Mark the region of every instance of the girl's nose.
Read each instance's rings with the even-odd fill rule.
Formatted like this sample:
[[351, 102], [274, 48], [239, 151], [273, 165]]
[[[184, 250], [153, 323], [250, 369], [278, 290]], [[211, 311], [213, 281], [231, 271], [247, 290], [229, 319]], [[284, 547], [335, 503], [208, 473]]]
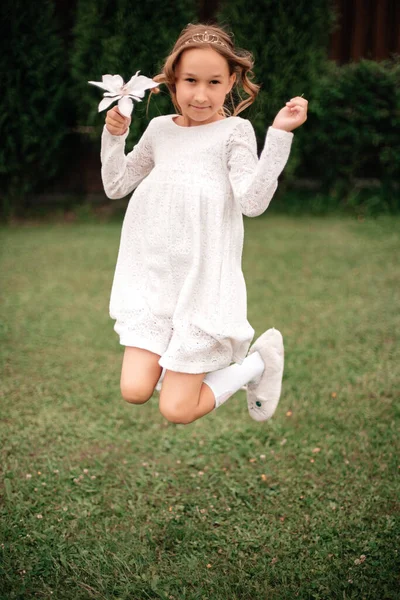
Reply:
[[200, 90], [196, 92], [194, 100], [200, 104], [205, 103], [207, 100], [206, 94]]

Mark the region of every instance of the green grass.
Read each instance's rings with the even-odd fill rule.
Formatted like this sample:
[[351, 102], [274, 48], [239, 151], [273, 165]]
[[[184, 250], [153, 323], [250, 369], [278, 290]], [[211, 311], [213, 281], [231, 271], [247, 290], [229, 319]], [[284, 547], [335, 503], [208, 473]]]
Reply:
[[248, 289], [248, 318], [258, 335], [273, 325], [283, 332], [286, 356], [283, 393], [276, 415], [267, 423], [256, 423], [248, 417], [245, 394], [240, 391], [221, 408], [190, 425], [169, 424], [158, 411], [156, 396], [144, 406], [127, 405], [118, 395], [122, 351], [108, 315], [108, 303], [119, 240], [120, 223], [42, 224], [2, 228], [1, 275], [2, 299], [0, 316], [2, 375], [0, 428], [3, 481], [1, 489], [0, 574], [0, 600], [43, 598], [65, 599], [190, 600], [399, 599], [399, 470], [398, 435], [399, 413], [399, 279], [399, 217], [359, 221], [346, 218], [294, 218], [267, 214], [262, 218], [245, 220], [246, 236], [243, 265]]

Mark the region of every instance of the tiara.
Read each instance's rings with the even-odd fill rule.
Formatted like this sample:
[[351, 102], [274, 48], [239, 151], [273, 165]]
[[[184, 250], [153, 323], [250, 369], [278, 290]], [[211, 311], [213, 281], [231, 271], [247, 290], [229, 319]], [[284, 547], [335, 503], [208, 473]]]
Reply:
[[221, 41], [218, 35], [208, 33], [208, 31], [206, 31], [202, 34], [196, 34], [192, 36], [192, 38], [187, 41], [186, 41], [184, 45], [186, 45], [194, 41], [194, 42], [209, 43], [213, 43], [227, 47], [225, 43]]

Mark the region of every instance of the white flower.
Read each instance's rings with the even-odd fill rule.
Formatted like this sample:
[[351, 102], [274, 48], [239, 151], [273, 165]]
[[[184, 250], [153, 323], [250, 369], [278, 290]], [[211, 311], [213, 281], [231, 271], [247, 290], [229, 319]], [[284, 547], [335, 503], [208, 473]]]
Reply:
[[143, 98], [146, 90], [157, 87], [159, 85], [151, 79], [142, 75], [138, 75], [141, 71], [137, 71], [135, 75], [125, 84], [121, 76], [107, 74], [102, 76], [102, 82], [89, 81], [88, 83], [105, 90], [104, 98], [100, 103], [98, 107], [99, 112], [109, 107], [113, 102], [118, 100], [118, 106], [121, 114], [127, 117], [131, 115], [133, 108], [133, 104], [132, 99], [141, 102], [141, 98]]

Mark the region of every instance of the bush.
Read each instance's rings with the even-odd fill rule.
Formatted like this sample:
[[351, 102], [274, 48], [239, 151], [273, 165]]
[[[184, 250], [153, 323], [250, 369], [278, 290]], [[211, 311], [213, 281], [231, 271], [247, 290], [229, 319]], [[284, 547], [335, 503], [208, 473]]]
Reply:
[[[312, 2], [308, 0], [269, 0], [251, 4], [251, 11], [247, 0], [230, 0], [224, 2], [217, 16], [218, 21], [229, 26], [233, 31], [237, 45], [251, 51], [255, 59], [255, 81], [262, 86], [260, 93], [255, 103], [241, 115], [251, 120], [254, 125], [258, 140], [263, 145], [267, 128], [272, 122], [276, 114], [290, 98], [303, 94], [308, 100], [312, 98], [314, 87], [327, 60], [329, 37], [335, 22], [335, 15], [331, 0], [316, 0]], [[304, 131], [299, 130], [296, 135], [291, 154], [291, 159], [284, 171], [287, 180], [300, 159], [300, 152]]]
[[366, 203], [365, 196], [357, 191], [355, 178], [375, 178], [381, 181], [381, 188], [371, 194], [371, 210], [400, 210], [400, 191], [395, 188], [400, 179], [400, 57], [384, 62], [363, 61], [342, 66], [329, 63], [320, 78], [309, 106], [309, 118], [306, 125], [307, 135], [302, 138], [301, 165], [296, 171], [299, 176], [306, 174], [321, 181], [322, 191], [336, 197], [338, 203], [353, 204]]
[[[179, 0], [174, 3], [134, 3], [130, 0], [80, 0], [78, 3], [71, 63], [72, 74], [75, 84], [74, 92], [77, 103], [77, 120], [80, 125], [96, 125], [96, 140], [104, 123], [105, 112], [97, 113], [97, 106], [102, 98], [101, 90], [87, 84], [88, 80], [100, 81], [103, 74], [120, 74], [126, 82], [139, 69], [144, 76], [152, 77], [156, 75], [161, 67], [164, 59], [180, 32], [187, 23], [196, 18], [196, 0]], [[131, 129], [131, 134], [136, 141], [147, 125], [146, 111], [148, 92], [142, 102], [135, 104]], [[149, 109], [149, 117], [174, 111], [168, 92], [161, 86], [161, 93], [152, 98]]]
[[57, 174], [62, 163], [62, 146], [66, 131], [66, 86], [65, 59], [63, 45], [58, 36], [51, 0], [38, 0], [34, 3], [27, 3], [20, 0], [4, 0], [0, 6], [0, 17], [3, 25], [0, 45], [0, 70], [2, 77], [2, 93], [0, 97], [0, 179], [1, 211], [7, 215], [23, 207], [28, 201], [28, 194], [37, 189]]

